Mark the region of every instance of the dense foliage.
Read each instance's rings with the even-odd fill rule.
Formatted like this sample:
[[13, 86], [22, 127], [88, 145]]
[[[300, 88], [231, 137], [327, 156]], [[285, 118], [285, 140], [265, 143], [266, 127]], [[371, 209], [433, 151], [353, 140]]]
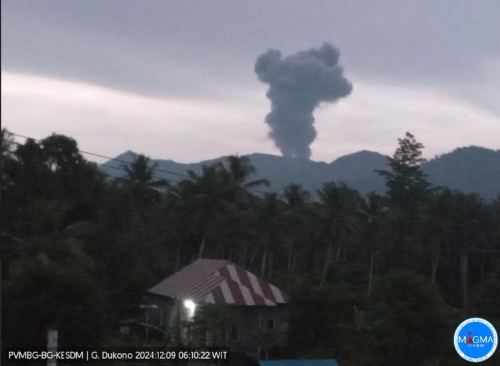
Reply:
[[50, 325], [59, 327], [62, 345], [106, 344], [112, 336], [119, 306], [139, 302], [144, 290], [197, 257], [229, 259], [275, 283], [292, 295], [287, 355], [291, 357], [335, 357], [344, 365], [459, 365], [451, 340], [455, 326], [467, 315], [480, 315], [500, 327], [500, 199], [486, 204], [480, 197], [430, 185], [420, 168], [422, 146], [410, 133], [401, 139], [387, 171], [380, 172], [387, 184], [387, 194], [383, 196], [372, 193], [365, 197], [342, 183], [329, 182], [318, 192], [307, 192], [299, 185], [289, 185], [283, 192], [261, 193], [258, 185], [269, 185], [266, 180], [252, 181], [254, 168], [248, 158], [232, 156], [227, 163], [204, 167], [202, 174], [189, 173], [177, 184], [155, 178], [155, 168], [144, 155], [125, 167], [126, 178], [116, 179], [104, 175], [96, 165], [85, 160], [74, 139], [55, 134], [40, 141], [27, 140], [17, 144], [5, 129], [1, 135], [2, 303], [2, 344], [7, 345], [45, 345], [45, 329]]

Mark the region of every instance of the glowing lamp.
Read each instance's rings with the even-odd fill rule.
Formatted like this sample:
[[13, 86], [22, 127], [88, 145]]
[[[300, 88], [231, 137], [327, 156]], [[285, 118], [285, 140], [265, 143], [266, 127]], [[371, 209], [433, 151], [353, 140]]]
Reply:
[[187, 314], [189, 319], [191, 319], [195, 316], [194, 315], [196, 308], [196, 304], [191, 300], [188, 299], [183, 301], [184, 306], [187, 310]]

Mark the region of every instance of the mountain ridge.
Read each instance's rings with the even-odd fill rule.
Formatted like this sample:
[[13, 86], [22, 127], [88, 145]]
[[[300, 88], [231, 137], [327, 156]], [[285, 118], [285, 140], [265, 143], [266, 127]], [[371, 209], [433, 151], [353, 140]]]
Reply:
[[[251, 179], [267, 178], [271, 183], [271, 188], [261, 190], [280, 191], [287, 185], [291, 183], [298, 183], [303, 185], [305, 189], [314, 192], [325, 183], [330, 181], [343, 182], [364, 194], [373, 190], [380, 193], [385, 192], [385, 185], [383, 180], [375, 171], [387, 169], [388, 156], [370, 150], [364, 150], [342, 156], [329, 163], [302, 159], [285, 158], [281, 156], [258, 153], [246, 154], [256, 168], [256, 173]], [[487, 200], [491, 200], [500, 196], [500, 151], [477, 146], [469, 146], [457, 148], [450, 152], [435, 157], [423, 163], [422, 168], [431, 183], [438, 186], [444, 186], [468, 193], [477, 193]], [[214, 159], [209, 159], [194, 163], [178, 163], [171, 160], [151, 159], [152, 163], [158, 163], [158, 169], [155, 174], [159, 178], [165, 178], [175, 181], [183, 179], [178, 175], [186, 175], [187, 170], [192, 170], [197, 173], [201, 172], [202, 166], [220, 162], [224, 163], [227, 156], [222, 156]], [[116, 160], [132, 162], [137, 153], [127, 149], [126, 152], [100, 166], [103, 171], [113, 176], [122, 175], [116, 168], [124, 164]], [[167, 171], [175, 174], [168, 174]]]

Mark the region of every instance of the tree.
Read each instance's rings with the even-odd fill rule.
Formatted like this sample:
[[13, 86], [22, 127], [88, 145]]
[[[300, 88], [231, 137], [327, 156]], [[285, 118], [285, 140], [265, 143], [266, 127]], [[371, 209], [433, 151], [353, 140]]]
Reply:
[[66, 207], [56, 202], [38, 201], [31, 204], [28, 212], [30, 225], [22, 239], [7, 235], [7, 274], [5, 282], [5, 310], [9, 315], [6, 325], [7, 333], [12, 335], [8, 342], [12, 345], [29, 343], [34, 346], [43, 346], [45, 342], [45, 329], [50, 326], [56, 326], [60, 331], [64, 346], [96, 345], [104, 332], [106, 311], [106, 300], [98, 283], [93, 259], [86, 253], [82, 242], [74, 235], [74, 226], [64, 227], [63, 222]]
[[77, 142], [72, 138], [63, 135], [53, 134], [52, 135], [40, 141], [40, 145], [46, 158], [46, 163], [50, 170], [54, 173], [53, 182], [55, 190], [54, 197], [60, 198], [64, 195], [67, 198], [74, 198], [78, 196], [81, 185], [81, 167], [88, 164], [83, 157], [78, 148]]
[[441, 259], [441, 253], [443, 248], [449, 248], [449, 241], [451, 233], [451, 227], [453, 214], [455, 207], [455, 195], [448, 189], [443, 189], [434, 196], [429, 205], [429, 212], [426, 219], [426, 224], [427, 240], [430, 244], [428, 248], [430, 252], [431, 262], [431, 282], [435, 287], [437, 277], [438, 269]]
[[11, 152], [13, 143], [13, 139], [11, 134], [5, 129], [1, 129], [0, 134], [0, 203], [1, 201], [1, 196], [4, 189], [3, 187], [7, 181], [8, 175], [4, 173], [5, 165], [9, 166], [12, 162], [12, 154]]
[[371, 296], [376, 255], [378, 251], [381, 247], [384, 236], [384, 226], [386, 225], [387, 213], [387, 209], [384, 198], [374, 192], [371, 192], [367, 195], [366, 200], [362, 200], [361, 211], [364, 217], [364, 223], [363, 238], [365, 243], [367, 243], [370, 250], [370, 256], [369, 277], [367, 295], [369, 297]]
[[0, 132], [0, 156], [3, 158], [5, 155], [10, 153], [12, 148], [13, 142], [13, 138], [9, 131], [7, 129], [3, 128], [2, 128]]
[[[306, 283], [293, 289], [291, 295], [288, 338], [288, 355], [297, 358], [326, 358], [347, 359], [351, 358], [353, 353], [359, 352], [360, 346], [364, 343], [362, 338], [358, 336], [358, 332], [355, 320], [355, 307], [360, 305], [360, 296], [351, 285], [343, 281], [323, 287], [319, 287], [312, 283]], [[344, 364], [341, 360], [340, 364]]]
[[321, 220], [323, 224], [324, 240], [328, 242], [323, 271], [320, 284], [323, 286], [325, 282], [331, 260], [332, 251], [334, 244], [337, 248], [337, 252], [335, 258], [336, 263], [340, 260], [344, 247], [344, 241], [354, 233], [358, 229], [357, 218], [359, 211], [360, 198], [357, 192], [349, 188], [344, 183], [338, 186], [334, 183], [326, 183], [322, 190], [318, 191], [321, 204], [320, 208], [322, 216]]
[[311, 197], [310, 193], [299, 184], [290, 184], [284, 188], [282, 198], [286, 205], [286, 218], [290, 229], [292, 233], [289, 243], [287, 265], [287, 271], [289, 275], [293, 274], [295, 268], [296, 258], [295, 247], [297, 242], [303, 238], [303, 236], [308, 234], [306, 227], [310, 224], [307, 213], [306, 214]]
[[157, 163], [152, 164], [149, 157], [141, 154], [136, 156], [131, 164], [122, 165], [122, 169], [126, 170], [126, 177], [117, 179], [117, 183], [124, 188], [125, 198], [130, 206], [129, 210], [128, 219], [130, 223], [130, 232], [129, 239], [132, 243], [140, 232], [145, 233], [147, 224], [156, 219], [160, 212], [160, 202], [162, 194], [162, 190], [168, 189], [169, 185], [167, 181], [163, 179], [157, 179], [154, 175], [154, 171], [157, 167]]
[[19, 201], [27, 202], [34, 199], [49, 198], [54, 195], [54, 190], [49, 183], [53, 183], [53, 172], [49, 169], [48, 162], [48, 156], [41, 145], [31, 139], [27, 139], [25, 143], [17, 146], [13, 154], [16, 163], [11, 163], [10, 172], [11, 179], [15, 180], [17, 184], [11, 193]]
[[410, 272], [394, 271], [380, 281], [370, 309], [367, 316], [369, 323], [369, 330], [366, 336], [370, 338], [371, 351], [370, 364], [395, 366], [399, 365], [420, 366], [426, 364], [435, 364], [447, 356], [447, 350], [453, 348], [448, 344], [455, 325], [455, 312], [446, 305], [434, 288], [422, 277]]
[[1, 129], [0, 134], [0, 173], [0, 178], [3, 183], [7, 177], [4, 172], [4, 166], [9, 164], [12, 160], [12, 147], [14, 143], [12, 135], [5, 129]]
[[485, 238], [482, 226], [485, 212], [483, 201], [480, 197], [474, 194], [469, 194], [457, 193], [451, 227], [451, 241], [452, 249], [459, 253], [459, 268], [462, 299], [462, 305], [463, 309], [467, 309], [468, 305], [470, 273], [470, 252], [474, 250], [480, 249], [484, 242]]
[[270, 187], [270, 182], [266, 179], [262, 179], [254, 180], [249, 182], [247, 181], [250, 176], [255, 174], [256, 172], [255, 166], [252, 165], [249, 158], [245, 156], [241, 157], [237, 156], [228, 156], [226, 160], [228, 164], [228, 173], [230, 177], [231, 182], [238, 188], [247, 190], [253, 188], [261, 186]]
[[425, 161], [422, 157], [423, 144], [419, 143], [411, 133], [407, 132], [404, 139], [398, 139], [399, 146], [396, 150], [392, 158], [389, 158], [389, 166], [390, 170], [377, 171], [386, 180], [387, 192], [391, 209], [392, 223], [395, 227], [394, 234], [395, 232], [394, 242], [398, 244], [398, 249], [404, 253], [406, 266], [410, 266], [410, 253], [409, 246], [419, 245], [422, 239], [420, 227], [425, 206], [430, 196], [430, 184], [427, 182], [426, 177], [421, 168], [421, 163]]
[[418, 213], [418, 205], [427, 199], [429, 191], [429, 184], [421, 168], [421, 163], [425, 161], [422, 157], [423, 144], [418, 142], [412, 134], [407, 132], [404, 139], [398, 139], [399, 146], [393, 156], [389, 161], [390, 170], [377, 171], [386, 181], [388, 196], [393, 207], [400, 210], [414, 218]]
[[[69, 215], [73, 221], [78, 221], [91, 216], [97, 217], [97, 201], [99, 201], [99, 194], [103, 193], [104, 181], [104, 176], [98, 169], [96, 165], [85, 160], [78, 148], [77, 142], [73, 139], [64, 135], [52, 134], [52, 135], [40, 141], [39, 146], [42, 150], [38, 152], [35, 144], [28, 152], [32, 155], [38, 155], [35, 162], [43, 171], [43, 175], [37, 175], [35, 182], [39, 182], [49, 198], [67, 202], [72, 206]], [[50, 177], [47, 176], [46, 169], [51, 172]]]
[[[2, 130], [2, 294], [4, 318], [4, 339], [14, 346], [45, 345], [46, 326], [57, 325], [60, 329], [62, 346], [97, 345], [105, 335], [117, 344], [119, 339], [108, 331], [108, 326], [121, 316], [118, 306], [138, 303], [147, 289], [197, 257], [229, 259], [250, 270], [256, 270], [291, 295], [287, 354], [299, 357], [336, 357], [341, 364], [362, 366], [372, 364], [451, 365], [457, 357], [446, 353], [455, 351], [447, 340], [460, 321], [467, 315], [483, 316], [494, 322], [498, 320], [498, 291], [500, 236], [500, 198], [492, 202], [470, 194], [429, 187], [420, 168], [422, 146], [410, 135], [403, 139], [387, 171], [388, 197], [372, 193], [364, 198], [344, 184], [327, 184], [313, 198], [301, 185], [291, 184], [281, 193], [263, 194], [255, 189], [266, 181], [252, 178], [256, 172], [248, 157], [231, 157], [223, 163], [203, 167], [201, 172], [188, 172], [189, 177], [178, 184], [163, 186], [155, 176], [156, 168], [146, 156], [139, 157], [124, 168], [126, 175], [122, 181], [106, 179], [97, 166], [84, 160], [74, 139], [55, 134], [40, 142], [30, 140], [18, 145]], [[214, 332], [218, 344], [226, 344], [228, 326], [234, 322], [227, 309], [221, 309], [204, 326], [225, 324]], [[281, 339], [265, 331], [261, 336], [262, 345], [267, 349]], [[175, 328], [159, 333], [170, 342], [181, 339]], [[452, 307], [461, 308], [460, 318], [450, 319], [458, 312], [443, 302], [441, 295]], [[404, 265], [407, 272], [391, 272]]]
[[233, 247], [239, 246], [240, 250], [240, 264], [245, 265], [248, 252], [251, 241], [255, 241], [258, 235], [255, 230], [255, 220], [253, 208], [256, 204], [256, 199], [253, 193], [254, 189], [262, 186], [269, 187], [271, 183], [266, 179], [249, 180], [249, 178], [256, 173], [255, 166], [251, 164], [250, 159], [246, 156], [230, 156], [226, 158], [227, 165], [227, 169], [221, 164], [222, 174], [226, 174], [229, 180], [228, 184], [234, 189], [234, 201], [238, 207], [238, 211], [227, 218], [227, 222], [222, 229], [222, 234], [223, 238], [218, 241], [226, 241], [231, 240], [233, 245], [229, 244], [229, 259], [233, 258]]
[[279, 244], [283, 243], [287, 234], [287, 225], [284, 214], [285, 205], [279, 198], [278, 193], [266, 193], [262, 201], [260, 201], [256, 214], [257, 216], [257, 227], [260, 234], [260, 244], [263, 249], [260, 274], [265, 277], [267, 268], [269, 278], [273, 277], [272, 276], [274, 260], [274, 251], [278, 248]]
[[188, 171], [189, 179], [180, 182], [176, 188], [175, 193], [182, 203], [180, 214], [184, 217], [185, 221], [186, 235], [188, 237], [197, 231], [202, 237], [199, 247], [198, 254], [198, 258], [202, 258], [205, 252], [206, 245], [208, 240], [217, 241], [218, 234], [226, 216], [237, 211], [236, 198], [237, 193], [234, 188], [230, 183], [228, 175], [224, 173], [220, 165], [202, 166], [202, 174], [198, 175], [192, 171]]
[[168, 187], [169, 185], [167, 181], [163, 179], [155, 179], [154, 172], [158, 165], [157, 163], [151, 164], [150, 158], [141, 154], [134, 158], [133, 162], [129, 164], [123, 165], [123, 168], [126, 172], [126, 178], [123, 182], [125, 186], [131, 186], [132, 191], [134, 196], [138, 198], [141, 202], [156, 201], [159, 197], [159, 192], [156, 188], [163, 187]]
[[80, 267], [52, 262], [45, 263], [34, 258], [30, 261], [26, 260], [26, 268], [21, 272], [13, 273], [8, 280], [3, 280], [3, 312], [9, 316], [4, 318], [3, 324], [3, 331], [6, 335], [4, 344], [10, 346], [19, 346], [44, 347], [46, 343], [46, 327], [56, 327], [60, 334], [60, 346], [72, 347], [79, 346], [97, 346], [107, 330], [107, 305], [102, 286], [94, 275]]
[[498, 306], [500, 299], [500, 266], [487, 276], [484, 281], [477, 286], [473, 292], [472, 305], [473, 312], [479, 316], [487, 319], [494, 324], [498, 324], [500, 320], [500, 307]]

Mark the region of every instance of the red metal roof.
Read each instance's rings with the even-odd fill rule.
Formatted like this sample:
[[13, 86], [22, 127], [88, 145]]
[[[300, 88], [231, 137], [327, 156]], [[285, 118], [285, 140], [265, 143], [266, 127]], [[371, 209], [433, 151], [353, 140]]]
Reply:
[[288, 295], [276, 287], [242, 268], [227, 260], [199, 259], [167, 278], [149, 290], [150, 293], [181, 300], [189, 299], [197, 303], [222, 303], [246, 306], [274, 306], [288, 302]]

